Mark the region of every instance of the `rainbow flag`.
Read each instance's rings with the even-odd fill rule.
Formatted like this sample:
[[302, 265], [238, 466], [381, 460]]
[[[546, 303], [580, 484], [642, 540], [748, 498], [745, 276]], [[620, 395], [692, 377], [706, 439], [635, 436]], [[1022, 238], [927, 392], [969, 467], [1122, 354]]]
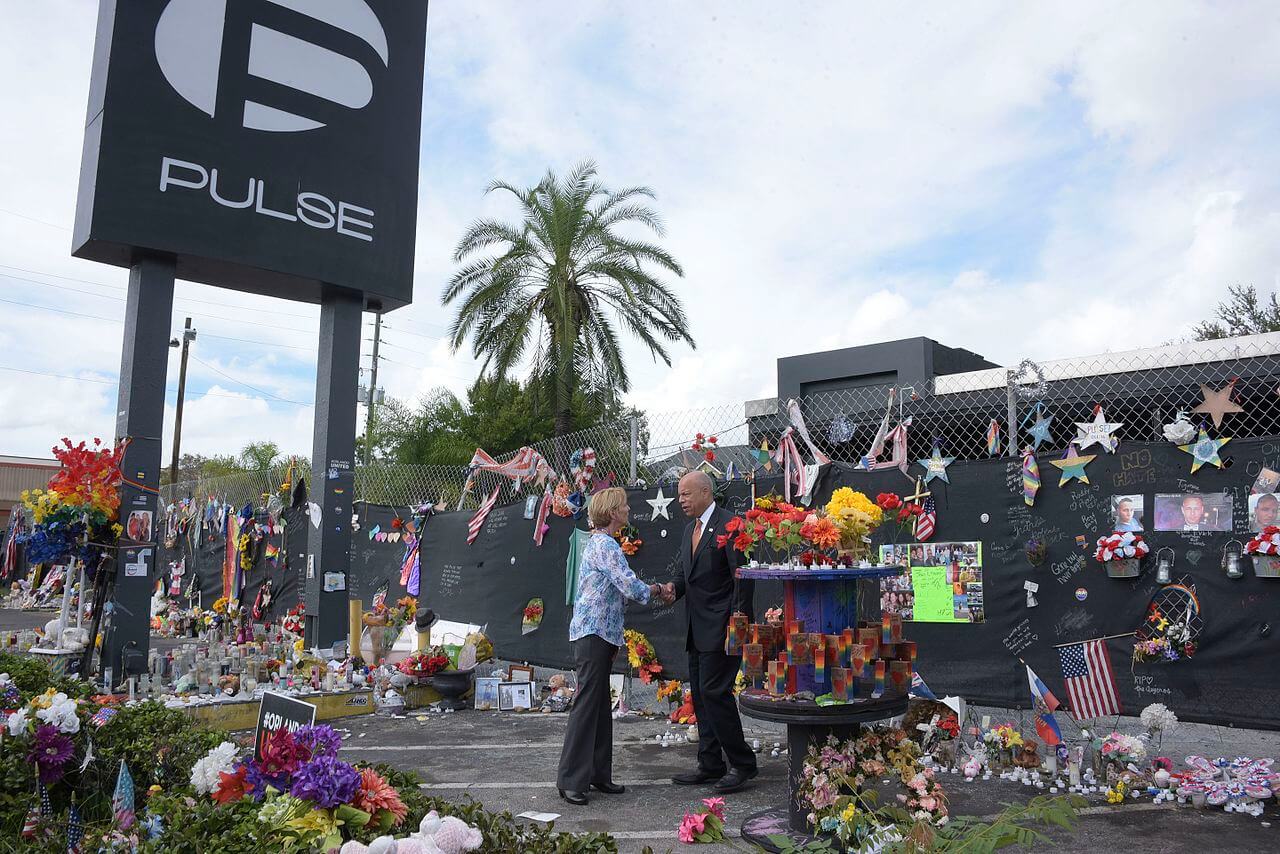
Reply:
[[272, 566], [276, 566], [280, 549], [271, 543], [267, 543], [264, 550], [264, 555], [266, 559]]
[[1001, 440], [1000, 425], [998, 419], [993, 419], [990, 423], [986, 435], [986, 445], [988, 454], [993, 457], [999, 454]]

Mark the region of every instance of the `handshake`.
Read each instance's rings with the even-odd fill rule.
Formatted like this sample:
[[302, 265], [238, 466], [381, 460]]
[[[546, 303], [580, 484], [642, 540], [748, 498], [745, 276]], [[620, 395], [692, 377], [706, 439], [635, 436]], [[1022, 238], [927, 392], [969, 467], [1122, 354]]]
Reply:
[[663, 605], [671, 605], [676, 599], [675, 589], [673, 581], [665, 584], [650, 584], [650, 602], [659, 602]]

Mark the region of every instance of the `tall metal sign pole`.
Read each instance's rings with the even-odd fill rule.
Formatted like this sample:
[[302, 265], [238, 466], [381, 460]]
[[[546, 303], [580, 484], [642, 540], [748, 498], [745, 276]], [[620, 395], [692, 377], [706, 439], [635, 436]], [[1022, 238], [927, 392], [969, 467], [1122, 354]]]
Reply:
[[[320, 509], [307, 531], [307, 643], [325, 647], [344, 636], [350, 558], [357, 384], [362, 310], [391, 311], [412, 301], [427, 0], [100, 0], [72, 254], [131, 269], [116, 435], [132, 440], [125, 457], [122, 520], [125, 524], [101, 662], [116, 682], [147, 661], [150, 587], [162, 571], [155, 546], [165, 380], [174, 278], [321, 304], [311, 502]], [[224, 594], [250, 601], [253, 593], [224, 578]]]

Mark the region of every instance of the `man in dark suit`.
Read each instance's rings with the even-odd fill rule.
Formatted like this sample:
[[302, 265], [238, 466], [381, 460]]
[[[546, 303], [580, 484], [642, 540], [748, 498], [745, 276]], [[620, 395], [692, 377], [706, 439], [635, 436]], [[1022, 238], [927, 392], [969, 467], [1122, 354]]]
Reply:
[[710, 477], [698, 470], [684, 475], [678, 486], [678, 501], [690, 520], [680, 544], [681, 575], [666, 587], [667, 598], [686, 598], [686, 647], [689, 657], [689, 675], [699, 734], [698, 769], [672, 778], [676, 784], [692, 785], [714, 781], [717, 793], [739, 792], [758, 773], [756, 757], [745, 739], [733, 690], [734, 682], [741, 665], [741, 656], [725, 655], [726, 630], [731, 612], [740, 611], [753, 621], [753, 581], [735, 578], [735, 569], [744, 563], [743, 555], [727, 543], [723, 546], [716, 544], [732, 514], [715, 504]]

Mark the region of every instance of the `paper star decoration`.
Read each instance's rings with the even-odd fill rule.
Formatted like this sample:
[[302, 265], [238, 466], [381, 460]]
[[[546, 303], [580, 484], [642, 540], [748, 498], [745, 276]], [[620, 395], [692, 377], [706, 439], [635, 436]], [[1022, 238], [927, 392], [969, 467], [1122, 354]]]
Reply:
[[1195, 443], [1180, 445], [1179, 449], [1192, 455], [1193, 459], [1191, 470], [1193, 474], [1203, 465], [1210, 464], [1223, 469], [1223, 462], [1219, 455], [1219, 450], [1231, 440], [1227, 438], [1214, 440], [1209, 438], [1205, 430], [1201, 429]]
[[645, 499], [652, 509], [650, 522], [660, 517], [670, 520], [668, 507], [675, 497], [665, 497], [660, 486], [654, 499]]
[[947, 466], [954, 461], [955, 457], [941, 457], [939, 446], [935, 445], [931, 457], [916, 461], [926, 469], [924, 483], [928, 483], [936, 477], [949, 484], [949, 478], [946, 471]]
[[1042, 414], [1042, 408], [1038, 406], [1035, 423], [1028, 429], [1028, 434], [1033, 441], [1033, 448], [1038, 449], [1041, 444], [1050, 441], [1050, 426], [1053, 419], [1052, 415], [1047, 416]]
[[1089, 422], [1076, 422], [1078, 433], [1075, 442], [1081, 451], [1095, 443], [1099, 444], [1109, 453], [1113, 453], [1118, 446], [1119, 440], [1109, 435], [1122, 426], [1124, 422], [1116, 423], [1107, 422], [1101, 406], [1096, 406], [1094, 412], [1094, 420]]
[[1080, 455], [1074, 443], [1070, 443], [1065, 457], [1058, 460], [1049, 460], [1050, 464], [1061, 469], [1059, 485], [1061, 487], [1074, 478], [1085, 484], [1090, 484], [1085, 468], [1087, 464], [1095, 459], [1097, 455]]
[[1209, 414], [1212, 418], [1215, 429], [1220, 428], [1225, 415], [1231, 413], [1240, 413], [1244, 411], [1243, 407], [1229, 399], [1236, 381], [1232, 380], [1224, 387], [1216, 391], [1210, 390], [1208, 386], [1202, 384], [1200, 386], [1204, 401], [1191, 411], [1197, 414]]

